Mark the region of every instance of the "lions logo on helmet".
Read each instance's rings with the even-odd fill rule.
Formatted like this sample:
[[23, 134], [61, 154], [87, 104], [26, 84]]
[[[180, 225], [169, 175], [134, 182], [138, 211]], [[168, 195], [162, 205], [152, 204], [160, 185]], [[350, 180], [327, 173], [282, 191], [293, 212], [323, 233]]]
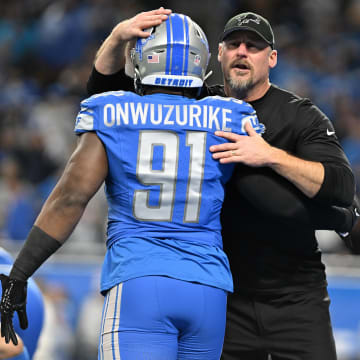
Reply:
[[151, 34], [147, 39], [137, 39], [136, 46], [131, 53], [132, 60], [135, 70], [135, 87], [139, 86], [139, 84], [161, 86], [195, 88], [202, 87], [210, 57], [208, 42], [203, 30], [189, 17], [181, 14], [172, 13], [167, 20], [159, 25], [148, 30]]

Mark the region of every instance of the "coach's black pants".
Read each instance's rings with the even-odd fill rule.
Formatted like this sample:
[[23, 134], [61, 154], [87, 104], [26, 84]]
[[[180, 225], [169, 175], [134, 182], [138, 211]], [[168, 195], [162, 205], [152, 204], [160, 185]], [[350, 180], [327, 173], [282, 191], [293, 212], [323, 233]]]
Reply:
[[250, 296], [242, 294], [229, 294], [228, 301], [227, 322], [224, 346], [221, 360], [267, 360], [270, 353], [272, 360], [336, 360], [336, 352], [330, 319], [329, 308], [330, 301], [326, 288], [321, 288], [297, 292], [293, 292], [285, 295], [271, 296]]

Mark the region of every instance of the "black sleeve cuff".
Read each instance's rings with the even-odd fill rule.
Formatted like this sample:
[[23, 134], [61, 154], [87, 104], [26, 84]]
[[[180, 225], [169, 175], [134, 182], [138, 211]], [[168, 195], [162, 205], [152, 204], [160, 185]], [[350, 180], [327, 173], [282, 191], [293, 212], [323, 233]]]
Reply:
[[14, 263], [9, 276], [14, 279], [26, 281], [49, 257], [61, 247], [61, 243], [36, 226], [33, 226], [21, 250]]
[[351, 205], [355, 194], [355, 181], [354, 176], [351, 170], [347, 167], [345, 167], [327, 163], [323, 163], [324, 169], [325, 170], [324, 179], [323, 183], [319, 191], [313, 199], [325, 205], [334, 205], [339, 206], [346, 207]]
[[89, 96], [99, 93], [110, 91], [124, 90], [125, 91], [134, 91], [134, 83], [132, 78], [127, 76], [124, 69], [119, 70], [118, 72], [113, 74], [107, 75], [102, 74], [96, 70], [95, 66], [93, 66], [92, 71], [88, 80], [87, 85], [87, 92]]

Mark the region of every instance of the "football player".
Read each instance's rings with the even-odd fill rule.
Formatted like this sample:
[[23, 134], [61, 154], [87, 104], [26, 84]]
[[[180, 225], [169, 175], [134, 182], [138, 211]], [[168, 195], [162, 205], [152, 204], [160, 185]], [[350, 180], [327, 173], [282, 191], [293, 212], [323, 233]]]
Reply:
[[216, 360], [220, 358], [225, 328], [227, 293], [232, 291], [233, 285], [228, 260], [222, 249], [220, 214], [224, 193], [224, 185], [231, 175], [234, 165], [223, 165], [213, 159], [209, 147], [225, 141], [214, 134], [219, 130], [245, 135], [249, 132], [261, 134], [264, 130], [251, 106], [240, 100], [218, 97], [195, 99], [203, 84], [210, 55], [206, 36], [200, 27], [188, 17], [180, 14], [170, 14], [166, 21], [152, 24], [147, 39], [139, 38], [131, 52], [136, 92], [113, 91], [95, 95], [83, 101], [76, 121], [75, 132], [79, 137], [79, 142], [67, 165], [61, 178], [45, 203], [6, 281], [0, 308], [6, 326], [3, 335], [13, 341], [15, 337], [12, 325], [13, 311], [25, 311], [26, 281], [42, 263], [62, 245], [74, 229], [90, 199], [105, 180], [108, 208], [107, 250], [102, 268], [101, 291], [105, 296], [99, 347], [99, 359], [148, 360], [170, 360], [183, 359]]

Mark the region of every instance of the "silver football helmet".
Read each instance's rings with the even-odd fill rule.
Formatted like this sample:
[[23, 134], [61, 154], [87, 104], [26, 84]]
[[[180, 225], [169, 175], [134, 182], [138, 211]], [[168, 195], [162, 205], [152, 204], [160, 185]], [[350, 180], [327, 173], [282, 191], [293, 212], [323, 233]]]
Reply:
[[140, 84], [148, 85], [193, 88], [197, 88], [202, 87], [210, 57], [208, 42], [203, 30], [188, 16], [176, 13], [172, 13], [167, 20], [163, 22], [159, 25], [147, 30], [152, 34], [147, 38], [138, 38], [135, 48], [131, 52], [131, 57], [135, 72], [134, 76], [136, 88], [140, 87]]

